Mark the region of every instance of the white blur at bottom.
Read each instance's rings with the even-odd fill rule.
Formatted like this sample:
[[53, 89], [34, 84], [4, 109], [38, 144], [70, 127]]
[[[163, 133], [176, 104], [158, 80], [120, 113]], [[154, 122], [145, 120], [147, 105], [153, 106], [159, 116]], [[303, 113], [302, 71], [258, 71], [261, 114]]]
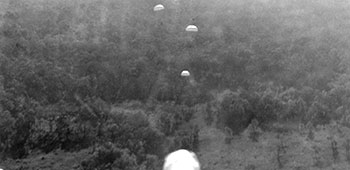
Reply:
[[165, 161], [163, 168], [163, 170], [200, 170], [200, 164], [195, 153], [182, 149], [181, 149], [171, 153], [166, 156]]

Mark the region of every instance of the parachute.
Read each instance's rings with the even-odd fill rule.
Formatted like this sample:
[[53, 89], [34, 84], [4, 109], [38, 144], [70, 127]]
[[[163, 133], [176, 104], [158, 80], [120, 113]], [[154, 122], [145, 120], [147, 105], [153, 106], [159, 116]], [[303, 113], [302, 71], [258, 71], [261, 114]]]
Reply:
[[161, 4], [156, 5], [153, 9], [155, 11], [159, 11], [164, 10], [164, 6]]
[[182, 78], [183, 77], [187, 77], [190, 76], [190, 72], [187, 70], [183, 70], [181, 73]]
[[166, 156], [165, 161], [163, 168], [163, 170], [200, 170], [200, 164], [195, 153], [182, 149], [181, 149], [171, 153]]
[[197, 26], [193, 25], [188, 25], [185, 30], [188, 32], [198, 32], [198, 30]]

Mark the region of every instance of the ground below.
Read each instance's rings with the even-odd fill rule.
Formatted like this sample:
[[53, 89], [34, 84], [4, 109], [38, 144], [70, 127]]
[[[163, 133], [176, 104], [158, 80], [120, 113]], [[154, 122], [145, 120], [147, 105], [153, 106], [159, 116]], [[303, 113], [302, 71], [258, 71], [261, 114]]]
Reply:
[[[200, 145], [198, 155], [201, 165], [202, 170], [272, 170], [276, 169], [289, 170], [314, 170], [318, 169], [333, 170], [339, 170], [350, 169], [350, 163], [347, 159], [346, 147], [347, 139], [350, 139], [350, 129], [346, 127], [338, 125], [334, 123], [326, 126], [319, 126], [313, 129], [311, 136], [307, 127], [300, 128], [298, 124], [285, 122], [281, 123], [275, 123], [273, 126], [276, 131], [268, 132], [262, 132], [259, 138], [258, 142], [253, 142], [249, 137], [249, 129], [239, 135], [234, 136], [230, 144], [225, 143], [225, 138], [229, 135], [221, 130], [215, 128], [215, 124], [211, 126], [207, 126], [203, 123], [204, 119], [203, 115], [198, 112], [194, 120], [200, 127]], [[332, 141], [336, 142], [335, 150], [339, 153], [333, 156]], [[281, 150], [278, 155], [278, 145]], [[278, 131], [284, 131], [280, 134]]]
[[[317, 127], [312, 130], [312, 135], [306, 127], [300, 128], [297, 124], [283, 123], [273, 125], [278, 129], [284, 129], [284, 133], [273, 132], [262, 132], [259, 137], [257, 142], [253, 142], [249, 137], [249, 129], [239, 135], [232, 138], [231, 143], [228, 144], [224, 141], [228, 134], [216, 128], [214, 123], [210, 126], [205, 124], [203, 110], [203, 106], [198, 108], [193, 120], [190, 122], [198, 125], [200, 129], [199, 136], [200, 143], [199, 148], [198, 157], [200, 161], [202, 170], [272, 170], [276, 169], [289, 170], [314, 170], [318, 169], [333, 170], [339, 170], [350, 169], [350, 154], [347, 158], [347, 139], [350, 139], [350, 129], [346, 127], [338, 125], [334, 123], [330, 125]], [[0, 163], [0, 168], [7, 170], [38, 170], [62, 170], [79, 169], [79, 163], [89, 155], [89, 148], [78, 152], [64, 152], [59, 150], [46, 154], [31, 154], [28, 158], [19, 160], [10, 160]], [[332, 148], [331, 141], [336, 142], [336, 146]], [[281, 149], [278, 155], [278, 148]]]

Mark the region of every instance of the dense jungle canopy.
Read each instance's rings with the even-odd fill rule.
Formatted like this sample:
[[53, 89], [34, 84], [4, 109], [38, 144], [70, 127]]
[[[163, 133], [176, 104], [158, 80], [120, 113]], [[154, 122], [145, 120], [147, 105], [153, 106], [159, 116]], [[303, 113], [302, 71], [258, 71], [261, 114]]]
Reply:
[[[344, 126], [350, 126], [350, 2], [345, 0], [159, 0], [1, 0], [0, 5], [0, 154], [2, 159], [23, 159], [35, 152], [49, 153], [58, 149], [68, 152], [78, 152], [87, 148], [94, 148], [93, 154], [78, 165], [84, 169], [104, 168], [125, 169], [158, 169], [164, 155], [176, 149], [182, 148], [198, 151], [198, 127], [192, 121], [199, 107], [205, 107], [202, 112], [208, 125], [215, 123], [215, 127], [223, 130], [229, 128], [233, 135], [239, 134], [254, 122], [265, 131], [271, 130], [271, 125], [276, 122], [293, 122], [311, 126], [324, 125], [334, 121]], [[186, 32], [187, 25], [198, 26], [198, 32]], [[157, 11], [153, 10], [156, 4], [162, 4], [165, 9]], [[180, 76], [185, 69], [189, 75]]]

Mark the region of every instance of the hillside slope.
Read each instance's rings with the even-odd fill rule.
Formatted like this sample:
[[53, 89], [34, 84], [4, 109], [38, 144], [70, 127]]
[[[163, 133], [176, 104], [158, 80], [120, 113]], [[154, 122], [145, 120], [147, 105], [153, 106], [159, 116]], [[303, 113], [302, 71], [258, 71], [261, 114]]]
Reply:
[[[214, 169], [219, 170], [240, 170], [263, 170], [282, 169], [287, 170], [340, 169], [350, 169], [350, 163], [346, 159], [346, 139], [350, 138], [349, 128], [329, 125], [313, 129], [313, 137], [309, 134], [307, 129], [298, 129], [298, 126], [288, 123], [274, 125], [275, 129], [284, 130], [284, 133], [270, 132], [263, 132], [259, 138], [259, 142], [254, 142], [249, 139], [249, 130], [245, 131], [238, 136], [234, 136], [230, 144], [225, 144], [225, 133], [213, 126], [206, 126], [204, 123], [204, 117], [201, 111], [197, 111], [193, 123], [200, 125], [200, 152], [198, 153], [201, 164], [203, 170], [210, 170]], [[339, 152], [337, 161], [333, 161], [333, 154], [331, 145], [332, 139], [337, 142], [336, 150]], [[282, 166], [279, 168], [277, 152], [279, 145], [281, 150], [279, 158]]]
[[[233, 136], [232, 140], [230, 144], [225, 143], [226, 133], [216, 127], [215, 122], [210, 126], [205, 123], [205, 113], [206, 104], [196, 106], [196, 113], [190, 123], [198, 125], [200, 130], [199, 135], [199, 152], [197, 152], [201, 165], [202, 170], [233, 170], [271, 170], [275, 169], [292, 170], [311, 170], [322, 169], [337, 170], [350, 169], [349, 153], [350, 145], [347, 141], [350, 137], [350, 129], [346, 127], [334, 124], [312, 129], [313, 134], [310, 134], [308, 128], [301, 129], [296, 125], [290, 123], [274, 124], [274, 131], [270, 132], [261, 132], [258, 142], [253, 142], [249, 137], [249, 129], [237, 136]], [[64, 152], [59, 150], [46, 154], [39, 153], [37, 154], [33, 153], [28, 158], [19, 160], [6, 160], [0, 164], [0, 168], [7, 170], [39, 169], [44, 170], [80, 169], [80, 162], [89, 156], [90, 149], [86, 149], [78, 152]], [[337, 142], [336, 149], [339, 155], [334, 155], [331, 144], [333, 140]], [[280, 156], [277, 156], [278, 148], [280, 148]], [[278, 158], [281, 165], [279, 168]], [[278, 133], [277, 131], [283, 131], [283, 133]], [[333, 161], [336, 156], [337, 160]]]

